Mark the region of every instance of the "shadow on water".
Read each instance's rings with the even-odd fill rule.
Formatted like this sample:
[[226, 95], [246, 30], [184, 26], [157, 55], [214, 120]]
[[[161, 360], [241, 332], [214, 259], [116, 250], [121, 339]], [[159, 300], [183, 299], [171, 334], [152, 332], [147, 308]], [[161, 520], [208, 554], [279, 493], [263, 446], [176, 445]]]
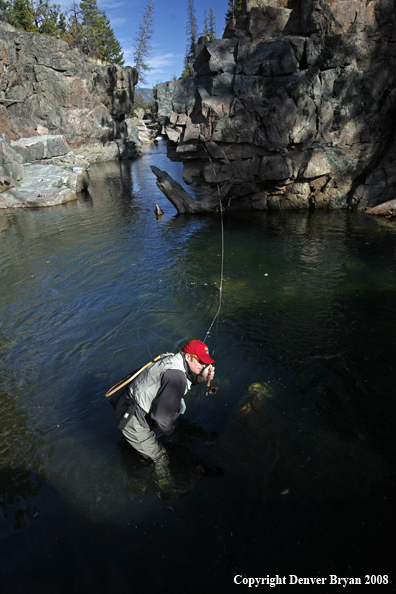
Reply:
[[222, 469], [218, 467], [211, 467], [201, 458], [199, 452], [212, 446], [218, 436], [214, 433], [208, 432], [201, 427], [187, 420], [177, 420], [175, 434], [167, 438], [160, 434], [170, 458], [170, 471], [176, 485], [184, 487], [182, 491], [177, 489], [163, 494], [158, 491], [153, 474], [153, 466], [149, 461], [145, 460], [121, 437], [114, 458], [119, 457], [121, 467], [127, 478], [129, 491], [141, 496], [146, 496], [155, 494], [166, 501], [171, 502], [188, 495], [191, 491], [194, 484], [199, 482], [203, 478], [214, 478], [222, 475]]
[[[306, 507], [299, 505], [292, 498], [268, 497], [260, 503], [259, 513], [253, 493], [241, 500], [236, 497], [235, 489], [228, 490], [224, 499], [224, 488], [217, 493], [222, 503], [212, 497], [206, 485], [192, 503], [197, 512], [191, 517], [187, 499], [169, 504], [160, 511], [156, 510], [144, 521], [129, 522], [131, 516], [125, 516], [125, 526], [112, 526], [90, 521], [63, 500], [59, 494], [36, 473], [18, 469], [2, 469], [0, 477], [3, 495], [1, 499], [2, 525], [0, 566], [3, 594], [21, 594], [27, 590], [33, 594], [96, 591], [102, 593], [116, 590], [122, 594], [138, 588], [149, 588], [155, 592], [201, 592], [209, 587], [221, 592], [234, 591], [233, 575], [257, 576], [295, 574], [299, 576], [326, 576], [338, 573], [342, 566], [344, 576], [363, 576], [368, 572], [377, 575], [389, 574], [393, 555], [392, 547], [377, 547], [387, 540], [388, 530], [394, 528], [394, 519], [390, 524], [384, 523], [384, 511], [380, 509], [375, 495], [367, 499], [364, 506], [355, 502], [335, 502]], [[388, 495], [387, 505], [394, 509], [395, 493], [393, 489]], [[348, 534], [348, 548], [341, 542], [343, 534]], [[371, 505], [374, 509], [368, 516], [366, 507]]]

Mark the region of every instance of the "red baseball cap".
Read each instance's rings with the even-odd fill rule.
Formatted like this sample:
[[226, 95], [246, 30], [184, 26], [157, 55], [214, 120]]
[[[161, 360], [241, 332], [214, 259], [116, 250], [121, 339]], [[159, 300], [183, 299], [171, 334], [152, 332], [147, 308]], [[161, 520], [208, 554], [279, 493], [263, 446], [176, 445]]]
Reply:
[[215, 362], [209, 355], [209, 350], [207, 346], [202, 341], [196, 340], [192, 340], [185, 345], [182, 349], [182, 353], [183, 352], [190, 354], [194, 354], [199, 357], [202, 362], [206, 364], [210, 364]]

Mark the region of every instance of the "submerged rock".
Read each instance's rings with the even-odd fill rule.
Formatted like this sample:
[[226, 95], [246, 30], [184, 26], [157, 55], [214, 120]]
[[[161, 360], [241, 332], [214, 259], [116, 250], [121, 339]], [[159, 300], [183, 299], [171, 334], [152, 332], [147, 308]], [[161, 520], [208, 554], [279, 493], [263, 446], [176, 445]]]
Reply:
[[362, 442], [363, 436], [342, 434], [331, 428], [321, 419], [302, 409], [299, 414], [291, 416], [291, 410], [286, 410], [278, 400], [277, 395], [265, 381], [251, 385], [241, 404], [230, 417], [224, 432], [214, 446], [216, 464], [229, 469], [241, 481], [250, 486], [253, 480], [255, 492], [274, 495], [285, 494], [285, 489], [295, 495], [304, 494], [315, 500], [331, 499], [347, 500], [366, 495], [379, 485], [388, 485], [393, 476], [393, 471], [386, 461]]

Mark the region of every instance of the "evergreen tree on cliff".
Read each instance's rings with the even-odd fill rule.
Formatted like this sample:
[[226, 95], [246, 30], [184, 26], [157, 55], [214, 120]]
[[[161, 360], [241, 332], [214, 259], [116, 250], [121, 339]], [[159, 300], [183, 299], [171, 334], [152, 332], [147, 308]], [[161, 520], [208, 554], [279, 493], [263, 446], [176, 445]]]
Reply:
[[93, 54], [108, 62], [120, 65], [124, 64], [122, 49], [120, 43], [116, 39], [109, 20], [104, 11], [98, 9], [96, 0], [82, 0], [78, 6], [74, 0], [73, 1], [68, 20], [58, 4], [52, 4], [47, 0], [0, 0], [0, 15], [1, 19], [20, 29], [51, 35], [59, 35], [88, 54]]
[[226, 25], [230, 25], [232, 21], [238, 19], [243, 13], [243, 9], [242, 0], [229, 0], [228, 3], [228, 9], [225, 17]]
[[9, 23], [17, 28], [29, 31], [51, 35], [64, 35], [66, 31], [66, 17], [61, 11], [60, 5], [55, 4], [51, 4], [46, 0], [16, 0], [10, 1], [0, 0], [0, 11], [1, 19]]
[[215, 39], [216, 39], [216, 20], [213, 9], [211, 7], [210, 10], [209, 17], [207, 17], [206, 9], [204, 12], [204, 34], [208, 36], [211, 41]]
[[96, 0], [82, 0], [80, 3], [80, 11], [81, 19], [82, 31], [81, 49], [86, 53], [91, 54], [96, 54], [102, 59], [109, 62], [122, 65], [124, 62], [120, 44], [116, 39], [109, 20], [104, 11], [98, 9]]
[[186, 54], [184, 62], [184, 69], [181, 77], [189, 76], [193, 74], [192, 64], [195, 58], [195, 53], [196, 45], [198, 37], [198, 29], [195, 8], [194, 4], [194, 0], [187, 0], [187, 17], [186, 32], [188, 41], [187, 46]]
[[209, 36], [209, 23], [208, 19], [207, 12], [208, 11], [204, 10], [204, 25], [203, 34]]
[[152, 37], [153, 31], [155, 7], [153, 0], [147, 0], [147, 2], [143, 9], [142, 18], [139, 24], [135, 40], [132, 45], [134, 49], [135, 69], [137, 70], [139, 78], [139, 82], [143, 84], [147, 84], [147, 81], [145, 77], [145, 73], [152, 69], [147, 63], [147, 59], [150, 53], [151, 47], [150, 41]]
[[39, 0], [33, 3], [33, 14], [34, 22], [38, 32], [50, 35], [59, 35], [63, 36], [66, 32], [66, 20], [65, 16], [61, 11], [61, 7], [56, 4], [51, 4], [46, 0]]
[[34, 21], [33, 4], [28, 0], [14, 0], [14, 3], [9, 3], [8, 12], [8, 22], [15, 27], [27, 31], [37, 31]]
[[11, 24], [10, 22], [12, 7], [12, 3], [6, 0], [0, 0], [0, 20]]
[[206, 9], [204, 12], [204, 24], [203, 35], [204, 35], [208, 36], [211, 41], [215, 39], [216, 39], [216, 18], [214, 14], [214, 12], [212, 8], [210, 8], [210, 12], [208, 17]]
[[68, 29], [66, 39], [70, 45], [78, 47], [82, 50], [83, 46], [83, 42], [84, 34], [82, 22], [82, 15], [81, 11], [79, 7], [74, 0], [73, 1], [71, 7], [67, 14], [68, 16]]

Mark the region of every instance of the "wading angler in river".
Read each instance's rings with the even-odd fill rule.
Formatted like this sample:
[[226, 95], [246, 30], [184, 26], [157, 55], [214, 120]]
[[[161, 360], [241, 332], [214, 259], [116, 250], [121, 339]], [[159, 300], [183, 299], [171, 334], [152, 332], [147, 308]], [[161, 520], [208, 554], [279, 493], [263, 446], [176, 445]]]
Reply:
[[[214, 360], [210, 357], [208, 348], [202, 341], [194, 340], [186, 344], [178, 354], [168, 353], [163, 354], [139, 370], [126, 380], [127, 385], [116, 403], [116, 420], [117, 426], [131, 446], [135, 448], [141, 455], [153, 461], [155, 465], [155, 476], [160, 487], [164, 487], [170, 480], [168, 467], [169, 461], [164, 445], [155, 435], [154, 430], [158, 429], [168, 437], [174, 430], [174, 422], [177, 417], [185, 412], [186, 408], [184, 397], [191, 386], [204, 382], [210, 382], [214, 377]], [[106, 396], [113, 394], [115, 390], [111, 389]], [[121, 380], [119, 388], [125, 386]]]

